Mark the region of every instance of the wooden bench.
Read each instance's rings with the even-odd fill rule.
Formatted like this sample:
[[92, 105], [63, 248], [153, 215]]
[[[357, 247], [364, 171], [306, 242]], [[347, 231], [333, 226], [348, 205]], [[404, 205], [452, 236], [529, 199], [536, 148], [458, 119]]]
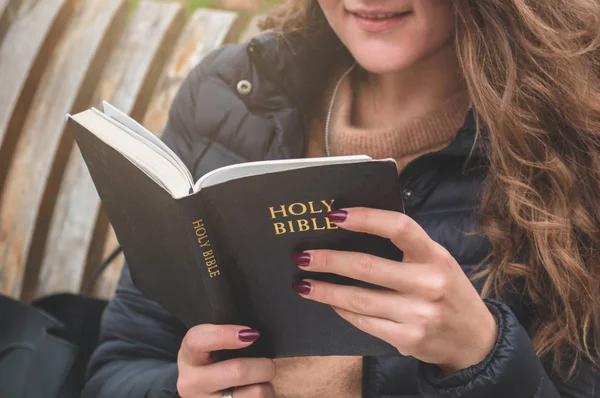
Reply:
[[107, 100], [142, 123], [159, 136], [168, 118], [168, 110], [185, 76], [208, 52], [225, 43], [248, 40], [257, 33], [258, 18], [234, 11], [199, 9], [186, 18], [184, 9], [179, 2], [142, 1], [135, 10], [129, 11], [127, 0], [0, 0], [0, 141], [0, 293], [25, 300], [59, 292], [85, 292], [97, 297], [108, 298], [112, 296], [124, 259], [120, 255], [90, 284], [98, 265], [118, 244], [80, 154], [65, 126], [64, 114], [77, 112]]

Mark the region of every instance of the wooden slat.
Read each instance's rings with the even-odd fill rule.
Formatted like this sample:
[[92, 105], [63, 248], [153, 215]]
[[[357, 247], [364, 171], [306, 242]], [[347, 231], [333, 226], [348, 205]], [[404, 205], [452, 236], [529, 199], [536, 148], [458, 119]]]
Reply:
[[157, 134], [164, 128], [168, 115], [168, 110], [183, 80], [195, 65], [199, 63], [205, 55], [225, 42], [230, 42], [236, 38], [240, 30], [238, 13], [229, 11], [201, 9], [193, 14], [188, 22], [162, 77], [153, 96], [150, 106], [143, 120], [142, 124], [151, 131]]
[[[108, 299], [114, 295], [116, 286], [118, 282], [125, 260], [123, 253], [121, 252], [111, 263], [98, 278], [93, 287], [92, 293], [96, 297]], [[105, 257], [109, 256], [119, 245], [116, 235], [111, 225], [109, 227], [105, 242], [104, 251]]]
[[31, 104], [8, 174], [0, 202], [0, 292], [15, 297], [20, 297], [26, 267], [39, 264], [43, 245], [39, 245], [46, 234], [60, 181], [73, 141], [70, 134], [64, 134], [65, 112], [73, 113], [85, 109], [89, 104], [93, 90], [115, 41], [121, 34], [127, 15], [126, 0], [86, 0], [81, 2], [72, 22], [67, 29], [68, 34], [63, 38], [51, 60]]
[[[183, 80], [195, 65], [199, 63], [206, 54], [224, 43], [233, 41], [239, 34], [241, 28], [237, 12], [201, 9], [195, 12], [188, 21], [153, 95], [151, 103], [142, 123], [151, 131], [160, 136], [168, 117], [168, 112], [174, 98]], [[94, 295], [107, 298], [112, 296], [123, 264], [123, 257], [121, 254], [106, 270], [97, 281], [94, 290]], [[110, 228], [105, 247], [105, 255], [109, 255], [119, 244], [113, 232]]]
[[263, 14], [259, 14], [252, 17], [249, 22], [247, 26], [243, 32], [240, 37], [240, 43], [247, 43], [253, 38], [260, 33], [259, 23], [264, 19], [265, 15]]
[[265, 6], [266, 0], [218, 0], [218, 7], [223, 9], [245, 11], [252, 11], [254, 12]]
[[[54, 211], [36, 291], [37, 296], [61, 291], [80, 292], [87, 263], [94, 267], [101, 261], [102, 250], [94, 250], [91, 246], [94, 232], [99, 235], [95, 247], [102, 249], [108, 228], [106, 217], [99, 217], [100, 201], [85, 164], [76, 145], [71, 152]], [[150, 95], [157, 82], [161, 71], [184, 25], [185, 20], [184, 9], [180, 3], [161, 3], [153, 1], [146, 1], [140, 3], [110, 59], [97, 88], [91, 103], [100, 108], [102, 100], [106, 100], [124, 112], [137, 119], [142, 117], [149, 101]]]
[[0, 0], [0, 43], [2, 43], [5, 34], [8, 28], [15, 16], [17, 10], [21, 0]]
[[56, 44], [62, 36], [63, 31], [74, 10], [75, 0], [47, 0], [40, 2], [24, 1], [18, 15], [14, 17], [6, 36], [0, 47], [0, 193], [2, 188], [15, 147], [20, 132], [34, 94]]

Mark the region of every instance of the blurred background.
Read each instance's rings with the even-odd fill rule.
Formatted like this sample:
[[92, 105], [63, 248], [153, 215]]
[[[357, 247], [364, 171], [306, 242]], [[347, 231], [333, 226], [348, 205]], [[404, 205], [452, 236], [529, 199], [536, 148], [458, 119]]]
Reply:
[[259, 32], [258, 22], [277, 0], [0, 0], [0, 294], [27, 302], [52, 294], [66, 292], [101, 298], [111, 298], [124, 260], [117, 249], [118, 243], [70, 131], [65, 128], [65, 115], [79, 112], [93, 106], [100, 107], [104, 99], [141, 123], [160, 137], [172, 101], [186, 75], [212, 50], [226, 43], [245, 43]]
[[[183, 4], [187, 12], [190, 13], [199, 8], [214, 8], [229, 9], [251, 11], [263, 10], [281, 1], [279, 0], [176, 0]], [[135, 9], [139, 0], [133, 0], [131, 3], [131, 8]], [[168, 0], [156, 0], [159, 1], [170, 1]]]
[[[275, 4], [280, 0], [179, 0], [179, 2], [183, 4], [187, 12], [190, 13], [194, 10], [200, 8], [214, 8], [231, 9], [253, 11], [259, 10], [273, 4]], [[132, 0], [131, 9], [135, 9], [139, 0]], [[161, 2], [166, 0], [157, 0]]]

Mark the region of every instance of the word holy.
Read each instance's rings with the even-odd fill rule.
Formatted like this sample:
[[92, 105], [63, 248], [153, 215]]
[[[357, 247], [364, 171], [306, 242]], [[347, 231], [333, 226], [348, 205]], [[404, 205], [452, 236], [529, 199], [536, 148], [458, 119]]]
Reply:
[[199, 244], [203, 249], [202, 253], [205, 265], [209, 274], [210, 278], [212, 278], [220, 275], [220, 271], [208, 238], [208, 234], [203, 222], [203, 218], [193, 222], [193, 225], [196, 237]]
[[[290, 233], [325, 230], [335, 229], [339, 228], [334, 224], [333, 225], [327, 217], [310, 217], [310, 215], [321, 214], [325, 214], [332, 210], [333, 200], [322, 200], [318, 202], [312, 201], [305, 203], [293, 203], [289, 205], [282, 205], [274, 207], [269, 207], [270, 215], [273, 220], [278, 219], [293, 218], [290, 220], [284, 220], [273, 223], [274, 230], [276, 235], [280, 235]], [[304, 218], [295, 218], [302, 216]]]

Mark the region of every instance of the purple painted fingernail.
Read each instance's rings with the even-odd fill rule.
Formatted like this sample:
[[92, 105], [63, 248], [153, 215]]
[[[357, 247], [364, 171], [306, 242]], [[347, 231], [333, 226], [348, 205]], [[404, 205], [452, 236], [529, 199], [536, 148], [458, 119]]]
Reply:
[[260, 332], [256, 330], [252, 329], [243, 329], [245, 330], [240, 330], [238, 333], [238, 339], [243, 342], [253, 342], [257, 340], [260, 336]]
[[293, 283], [292, 282], [292, 287], [296, 292], [300, 294], [305, 295], [309, 294], [311, 290], [311, 285], [309, 282], [305, 281], [298, 281]]
[[309, 265], [311, 258], [310, 254], [306, 253], [297, 253], [291, 256], [291, 262], [300, 267], [305, 267]]
[[328, 212], [327, 217], [330, 220], [335, 223], [340, 223], [344, 222], [347, 218], [348, 214], [348, 212], [344, 210], [336, 210]]

